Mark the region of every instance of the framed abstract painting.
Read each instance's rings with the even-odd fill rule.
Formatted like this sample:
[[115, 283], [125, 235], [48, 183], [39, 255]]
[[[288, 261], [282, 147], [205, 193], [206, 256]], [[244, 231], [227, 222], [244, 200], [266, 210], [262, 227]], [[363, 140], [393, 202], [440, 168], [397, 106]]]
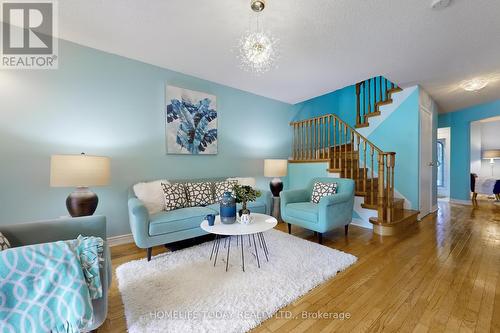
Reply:
[[168, 154], [188, 154], [192, 155], [211, 154], [217, 154], [218, 150], [217, 115], [216, 96], [205, 93], [167, 85], [166, 90], [166, 141]]

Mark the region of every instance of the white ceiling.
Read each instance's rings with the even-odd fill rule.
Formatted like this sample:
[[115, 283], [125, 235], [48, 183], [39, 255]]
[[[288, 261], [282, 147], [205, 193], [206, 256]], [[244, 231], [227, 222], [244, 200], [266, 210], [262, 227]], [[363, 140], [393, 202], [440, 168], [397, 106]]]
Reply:
[[[280, 39], [281, 57], [278, 68], [257, 77], [239, 69], [234, 49], [238, 37], [248, 28], [250, 11], [249, 0], [147, 0], [59, 0], [59, 33], [60, 37], [77, 43], [195, 76], [286, 102], [295, 103], [335, 90], [372, 76], [383, 75], [404, 86], [420, 84], [435, 98], [443, 111], [450, 111], [467, 106], [500, 98], [500, 0], [454, 0], [449, 8], [442, 10], [431, 10], [431, 0], [269, 0], [263, 17], [266, 28]], [[469, 93], [457, 88], [462, 80], [485, 75], [491, 76], [496, 80], [479, 93]]]

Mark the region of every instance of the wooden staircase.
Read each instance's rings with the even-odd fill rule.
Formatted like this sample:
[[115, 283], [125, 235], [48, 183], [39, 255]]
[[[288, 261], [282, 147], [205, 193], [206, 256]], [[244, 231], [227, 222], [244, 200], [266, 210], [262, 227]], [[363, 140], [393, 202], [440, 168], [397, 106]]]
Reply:
[[[395, 235], [417, 221], [419, 211], [404, 209], [404, 199], [394, 197], [394, 175], [396, 155], [394, 152], [384, 152], [356, 130], [333, 113], [322, 116], [290, 123], [293, 129], [293, 151], [290, 163], [329, 162], [329, 173], [337, 173], [343, 178], [352, 178], [355, 182], [355, 195], [364, 198], [363, 208], [377, 210], [377, 216], [369, 219], [373, 225], [375, 233], [381, 235]], [[372, 114], [380, 111], [377, 106], [387, 102], [398, 88], [394, 86], [383, 91], [389, 99], [372, 99]], [[368, 123], [369, 113], [363, 113], [362, 119], [363, 123], [361, 127]], [[364, 110], [364, 106], [357, 109]]]
[[402, 89], [382, 76], [378, 76], [358, 83], [356, 85], [356, 96], [357, 100], [356, 119], [356, 124], [355, 128], [369, 127], [369, 119], [372, 117], [381, 115], [380, 106], [391, 104], [393, 102], [392, 98], [392, 94], [402, 91]]

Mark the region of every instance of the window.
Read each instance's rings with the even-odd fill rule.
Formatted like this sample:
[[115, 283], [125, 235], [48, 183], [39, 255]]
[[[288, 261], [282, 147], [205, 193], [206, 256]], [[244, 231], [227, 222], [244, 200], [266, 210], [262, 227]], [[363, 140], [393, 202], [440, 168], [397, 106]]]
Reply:
[[445, 186], [444, 179], [444, 166], [445, 168], [444, 161], [445, 163], [444, 156], [444, 150], [445, 140], [440, 138], [437, 142], [437, 166], [438, 164], [437, 171], [437, 186], [439, 187], [443, 187]]

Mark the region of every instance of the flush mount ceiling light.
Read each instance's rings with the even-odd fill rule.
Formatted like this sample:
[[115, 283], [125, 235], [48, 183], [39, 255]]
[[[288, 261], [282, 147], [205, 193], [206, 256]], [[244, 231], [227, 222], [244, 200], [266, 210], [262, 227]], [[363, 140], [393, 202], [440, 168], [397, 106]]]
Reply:
[[264, 31], [260, 22], [260, 16], [265, 7], [265, 0], [252, 0], [250, 5], [253, 12], [250, 21], [249, 30], [238, 40], [238, 57], [240, 61], [240, 67], [246, 71], [258, 74], [266, 72], [273, 68], [278, 57], [277, 46], [278, 40], [272, 36], [269, 32]]
[[460, 86], [464, 89], [464, 90], [473, 92], [478, 91], [484, 88], [489, 84], [488, 80], [479, 78], [474, 79], [462, 82]]

